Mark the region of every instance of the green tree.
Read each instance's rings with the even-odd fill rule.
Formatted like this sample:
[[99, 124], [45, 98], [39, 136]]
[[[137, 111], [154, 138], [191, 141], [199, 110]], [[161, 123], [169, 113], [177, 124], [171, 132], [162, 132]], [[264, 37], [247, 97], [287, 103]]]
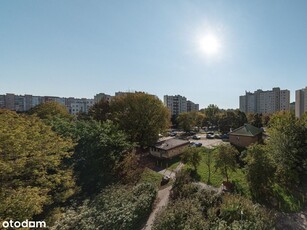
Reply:
[[178, 123], [180, 128], [184, 130], [186, 132], [188, 132], [194, 129], [195, 126], [197, 126], [199, 130], [199, 127], [202, 127], [205, 115], [199, 112], [194, 111], [192, 112], [184, 112], [178, 115], [177, 120]]
[[216, 149], [211, 149], [203, 147], [202, 146], [202, 150], [205, 154], [205, 164], [207, 165], [208, 169], [208, 178], [207, 183], [210, 184], [211, 184], [211, 166], [213, 159], [212, 154], [213, 156], [213, 151]]
[[263, 127], [262, 120], [262, 114], [254, 113], [251, 113], [247, 114], [247, 119], [248, 123], [254, 126], [259, 128]]
[[90, 193], [94, 193], [112, 182], [114, 182], [116, 178], [116, 167], [122, 159], [125, 153], [133, 147], [130, 142], [127, 141], [127, 136], [121, 131], [110, 121], [103, 122], [103, 123], [92, 120], [93, 121], [80, 121], [76, 123], [75, 129], [74, 138], [78, 140], [75, 149], [74, 162], [75, 160], [75, 170], [78, 176], [78, 182], [82, 187], [84, 192]]
[[208, 123], [208, 125], [217, 125], [218, 118], [218, 114], [220, 110], [219, 109], [217, 105], [211, 104], [206, 108], [204, 109], [204, 113], [206, 117], [206, 119]]
[[34, 114], [40, 118], [43, 119], [51, 120], [55, 117], [58, 117], [66, 119], [71, 119], [72, 117], [68, 112], [67, 108], [63, 105], [57, 102], [51, 101], [50, 101], [38, 105], [32, 108], [28, 111], [28, 114], [32, 115]]
[[100, 100], [100, 101], [96, 103], [91, 107], [89, 109], [88, 115], [94, 119], [94, 120], [101, 121], [105, 121], [110, 118], [111, 114], [111, 111], [109, 101], [105, 100]]
[[181, 156], [181, 161], [185, 163], [192, 166], [195, 172], [197, 171], [197, 167], [199, 166], [201, 158], [200, 151], [200, 149], [195, 147], [189, 147], [185, 148]]
[[229, 180], [229, 171], [235, 171], [237, 166], [236, 160], [236, 156], [238, 152], [234, 147], [228, 144], [222, 144], [220, 145], [219, 145], [217, 149], [218, 149], [216, 157], [215, 166], [216, 170], [220, 170], [220, 171], [224, 177], [226, 177], [227, 183]]
[[195, 121], [191, 115], [192, 114], [188, 112], [184, 112], [180, 114], [179, 114], [177, 118], [177, 123], [178, 121], [179, 128], [183, 129], [186, 132], [188, 132], [192, 130], [195, 125]]
[[245, 169], [246, 167], [246, 175], [247, 179], [253, 199], [259, 202], [266, 203], [270, 202], [268, 200], [272, 193], [271, 187], [273, 183], [274, 179], [274, 167], [272, 161], [269, 156], [265, 148], [265, 146], [261, 145], [253, 145], [248, 148], [247, 153], [247, 157], [245, 158], [246, 164]]
[[267, 144], [270, 155], [276, 168], [275, 176], [277, 181], [287, 187], [290, 185], [298, 186], [306, 175], [307, 169], [307, 158], [306, 154], [307, 150], [307, 130], [303, 123], [302, 118], [301, 120], [297, 119], [293, 113], [285, 112], [287, 113], [280, 113], [274, 114], [271, 118], [268, 131], [270, 138]]
[[71, 140], [61, 138], [39, 119], [31, 116], [19, 115], [14, 112], [4, 110], [0, 110], [0, 182], [1, 186], [0, 195], [1, 199], [0, 210], [0, 219], [14, 219], [18, 220], [31, 219], [33, 216], [41, 213], [47, 205], [57, 205], [63, 203], [76, 192], [76, 187], [72, 169], [64, 162], [72, 156], [73, 144]]
[[164, 133], [165, 129], [169, 128], [170, 120], [170, 115], [169, 111], [157, 97], [144, 93], [128, 93], [122, 96], [118, 96], [113, 99], [110, 105], [111, 106], [112, 120], [120, 126], [118, 127], [127, 133], [130, 141], [135, 142], [142, 147], [154, 145], [158, 139], [160, 133]]

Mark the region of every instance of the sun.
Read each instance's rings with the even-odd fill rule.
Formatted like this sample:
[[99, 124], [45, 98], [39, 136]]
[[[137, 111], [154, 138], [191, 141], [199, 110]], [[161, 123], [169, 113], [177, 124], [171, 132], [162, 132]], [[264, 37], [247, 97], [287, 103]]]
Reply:
[[210, 56], [216, 55], [219, 52], [221, 45], [219, 40], [215, 35], [211, 34], [206, 34], [208, 35], [201, 36], [199, 39], [198, 44], [201, 51], [207, 55]]

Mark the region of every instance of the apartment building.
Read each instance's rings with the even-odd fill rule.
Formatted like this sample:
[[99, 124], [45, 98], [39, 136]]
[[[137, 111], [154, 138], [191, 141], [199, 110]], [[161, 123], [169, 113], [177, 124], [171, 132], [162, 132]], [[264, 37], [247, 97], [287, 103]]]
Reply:
[[0, 109], [7, 109], [16, 111], [20, 112], [24, 112], [42, 103], [47, 102], [53, 101], [61, 104], [65, 106], [70, 114], [76, 115], [79, 112], [83, 112], [87, 113], [89, 109], [94, 103], [94, 99], [89, 99], [83, 98], [81, 99], [70, 97], [69, 98], [52, 96], [36, 96], [25, 94], [27, 95], [17, 95], [9, 93], [5, 94], [7, 95], [0, 95]]
[[100, 101], [101, 100], [105, 100], [109, 102], [112, 100], [112, 96], [110, 95], [109, 95], [102, 93], [98, 93], [100, 94], [96, 94], [94, 97], [94, 102], [96, 103]]
[[187, 100], [187, 98], [183, 96], [179, 95], [172, 96], [166, 95], [164, 95], [164, 104], [170, 111], [172, 116], [176, 116], [183, 112], [198, 111], [199, 109], [199, 104], [196, 104], [191, 101]]
[[198, 111], [199, 111], [199, 104], [196, 104], [189, 100], [187, 102], [187, 112]]
[[247, 113], [266, 113], [268, 114], [273, 113], [279, 111], [289, 111], [290, 109], [290, 91], [288, 90], [281, 90], [280, 88], [276, 87], [271, 90], [264, 91], [259, 89], [253, 93], [250, 92], [246, 92], [245, 95], [239, 97], [240, 111]]
[[94, 99], [89, 99], [84, 98], [80, 99], [75, 99], [75, 101], [71, 103], [70, 112], [71, 114], [76, 115], [81, 112], [84, 113], [88, 113], [90, 107], [94, 105]]
[[305, 89], [296, 90], [295, 95], [295, 113], [296, 117], [301, 118], [304, 113], [307, 112], [307, 87], [303, 88]]

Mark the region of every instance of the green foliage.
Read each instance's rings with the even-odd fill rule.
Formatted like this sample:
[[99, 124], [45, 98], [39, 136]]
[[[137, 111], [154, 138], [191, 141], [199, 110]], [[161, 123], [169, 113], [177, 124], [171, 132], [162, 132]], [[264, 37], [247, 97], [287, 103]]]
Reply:
[[110, 187], [106, 189], [100, 194], [94, 198], [91, 202], [86, 202], [79, 207], [67, 210], [61, 220], [54, 226], [50, 229], [59, 229], [63, 230], [74, 229], [112, 229], [116, 230], [125, 229], [129, 230], [140, 229], [141, 224], [143, 223], [150, 213], [156, 195], [156, 191], [154, 185], [143, 183], [145, 184], [139, 184], [133, 187], [120, 185]]
[[217, 125], [218, 118], [218, 114], [220, 110], [219, 109], [217, 105], [211, 104], [204, 110], [205, 118], [206, 116], [206, 121], [208, 124], [209, 125]]
[[75, 169], [78, 175], [78, 181], [81, 186], [82, 184], [83, 191], [91, 193], [96, 191], [112, 182], [116, 179], [116, 166], [122, 158], [125, 152], [129, 150], [132, 146], [126, 139], [126, 135], [115, 126], [110, 120], [103, 123], [98, 122], [91, 120], [93, 121], [79, 121], [76, 123], [74, 136], [77, 138], [78, 142], [75, 148], [75, 153], [74, 157], [75, 165]]
[[218, 146], [217, 150], [217, 154], [215, 160], [215, 168], [219, 170], [226, 179], [228, 182], [229, 173], [227, 172], [231, 171], [235, 171], [237, 167], [236, 156], [238, 153], [238, 152], [233, 146], [226, 144], [222, 144]]
[[202, 127], [203, 122], [205, 115], [199, 112], [183, 112], [178, 115], [177, 119], [178, 125], [179, 123], [179, 128], [183, 129], [186, 132], [193, 130], [195, 126], [200, 127]]
[[35, 115], [42, 119], [51, 120], [55, 117], [58, 117], [67, 119], [71, 119], [72, 117], [68, 112], [66, 107], [58, 102], [50, 101], [38, 105], [32, 108], [28, 111], [28, 114], [32, 115], [36, 114]]
[[181, 170], [180, 172], [176, 174], [176, 179], [174, 183], [171, 191], [171, 195], [170, 195], [173, 200], [181, 198], [185, 198], [189, 197], [193, 194], [198, 191], [198, 187], [195, 185], [191, 184], [192, 180], [190, 173], [188, 170]]
[[218, 125], [221, 132], [225, 133], [229, 132], [231, 128], [234, 129], [239, 128], [239, 127], [244, 125], [247, 121], [247, 119], [245, 113], [244, 113], [239, 110], [231, 111], [233, 110], [227, 110], [227, 111], [219, 113], [218, 118]]
[[140, 156], [135, 153], [135, 151], [131, 151], [133, 152], [126, 153], [124, 157], [116, 166], [117, 176], [118, 176], [120, 181], [125, 184], [133, 184], [137, 183], [140, 179], [143, 171], [144, 171], [144, 168], [140, 162]]
[[156, 143], [157, 139], [158, 141], [159, 134], [164, 132], [166, 128], [168, 128], [170, 120], [170, 115], [169, 111], [157, 97], [144, 93], [128, 93], [125, 95], [116, 97], [112, 100], [111, 105], [112, 120], [119, 125], [120, 129], [124, 130], [128, 135], [130, 141], [137, 143], [142, 147], [146, 146], [150, 146]]
[[247, 114], [247, 119], [248, 123], [254, 126], [259, 128], [263, 127], [262, 120], [262, 114], [254, 113], [251, 113]]
[[164, 229], [173, 230], [181, 230], [196, 229], [194, 230], [208, 229], [208, 224], [205, 220], [202, 214], [200, 204], [197, 199], [181, 199], [171, 203], [159, 213], [156, 218], [152, 229], [157, 230], [166, 230]]
[[274, 219], [274, 215], [266, 210], [266, 209], [257, 204], [254, 204], [249, 200], [241, 196], [235, 195], [225, 194], [223, 197], [222, 202], [220, 206], [220, 213], [219, 218], [225, 221], [229, 224], [231, 224], [237, 221], [243, 220], [248, 222], [250, 226], [250, 229], [273, 229], [275, 225]]
[[245, 158], [246, 164], [246, 175], [247, 179], [253, 199], [259, 202], [268, 203], [268, 200], [271, 195], [271, 186], [273, 182], [274, 170], [273, 164], [266, 151], [265, 146], [259, 145], [253, 145], [248, 148], [247, 153], [247, 157]]
[[185, 148], [181, 156], [181, 158], [182, 162], [187, 164], [193, 166], [195, 172], [196, 170], [197, 172], [197, 168], [200, 162], [201, 158], [200, 151], [202, 151], [198, 148], [194, 147], [188, 147], [186, 148]]
[[294, 186], [298, 186], [302, 180], [306, 176], [307, 168], [307, 154], [306, 156], [307, 148], [307, 129], [304, 125], [302, 120], [297, 119], [294, 114], [290, 113], [281, 113], [275, 115], [271, 118], [269, 131], [270, 139], [267, 144], [271, 157], [276, 168], [275, 177], [277, 181], [285, 186], [293, 185]]
[[57, 204], [64, 202], [75, 193], [76, 189], [72, 168], [63, 163], [72, 156], [73, 144], [71, 140], [61, 138], [42, 122], [37, 117], [18, 115], [14, 112], [4, 110], [0, 110], [0, 180], [1, 188], [0, 195], [1, 199], [0, 210], [0, 215], [1, 219], [11, 218], [12, 219], [19, 219], [30, 218], [34, 215], [40, 214], [46, 205]]
[[275, 219], [273, 214], [258, 204], [254, 204], [248, 199], [238, 195], [233, 195], [227, 194], [223, 195], [202, 189], [196, 184], [191, 182], [188, 172], [182, 172], [176, 179], [172, 192], [176, 191], [177, 196], [171, 195], [172, 199], [167, 207], [162, 210], [158, 215], [154, 223], [153, 229], [242, 229], [252, 229], [256, 230], [261, 229], [273, 229], [275, 225]]
[[91, 117], [95, 120], [100, 121], [106, 121], [111, 115], [111, 111], [109, 102], [106, 100], [100, 100], [100, 101], [96, 103], [91, 107], [90, 108], [88, 114]]
[[148, 168], [144, 168], [146, 169], [142, 172], [141, 177], [139, 183], [148, 183], [152, 184], [156, 187], [159, 187], [162, 179], [162, 175], [161, 174], [154, 171]]

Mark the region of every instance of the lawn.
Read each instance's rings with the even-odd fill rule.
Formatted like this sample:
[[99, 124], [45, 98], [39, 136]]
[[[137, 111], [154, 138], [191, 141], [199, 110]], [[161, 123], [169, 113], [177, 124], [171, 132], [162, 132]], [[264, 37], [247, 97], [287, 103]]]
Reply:
[[142, 174], [141, 177], [140, 181], [138, 182], [143, 183], [151, 183], [158, 187], [159, 189], [162, 178], [162, 175], [148, 168], [145, 168], [145, 169]]
[[[202, 158], [197, 170], [197, 172], [200, 181], [211, 185], [215, 187], [220, 187], [224, 179], [222, 175], [219, 171], [215, 169], [215, 151], [213, 151], [212, 156], [211, 164], [210, 165], [211, 171], [210, 182], [208, 182], [208, 178], [209, 172], [208, 167], [206, 163], [207, 155], [207, 153], [200, 153], [202, 154]], [[236, 183], [237, 191], [245, 195], [250, 196], [250, 194], [244, 171], [238, 167], [236, 171], [234, 172], [229, 172], [229, 181], [234, 182]]]

